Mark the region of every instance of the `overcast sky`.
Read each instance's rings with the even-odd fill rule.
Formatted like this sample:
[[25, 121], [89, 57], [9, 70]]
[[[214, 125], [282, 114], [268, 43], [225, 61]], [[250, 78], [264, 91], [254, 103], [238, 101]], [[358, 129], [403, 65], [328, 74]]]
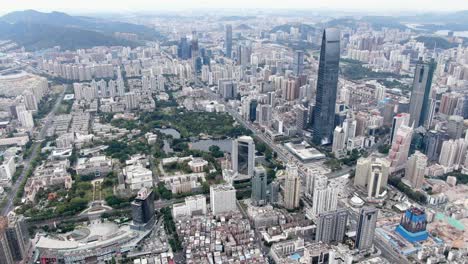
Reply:
[[13, 11], [28, 9], [34, 9], [42, 11], [64, 11], [76, 13], [83, 12], [101, 12], [124, 11], [152, 11], [203, 8], [237, 8], [246, 9], [250, 8], [297, 9], [324, 9], [322, 8], [351, 11], [380, 11], [380, 12], [401, 10], [428, 11], [449, 11], [468, 10], [468, 0], [0, 0], [0, 14], [2, 14]]

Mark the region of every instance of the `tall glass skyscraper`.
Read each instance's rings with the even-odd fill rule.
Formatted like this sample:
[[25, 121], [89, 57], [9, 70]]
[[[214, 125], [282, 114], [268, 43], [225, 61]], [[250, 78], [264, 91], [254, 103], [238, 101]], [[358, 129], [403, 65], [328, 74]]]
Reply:
[[257, 167], [254, 169], [254, 173], [251, 182], [252, 180], [252, 187], [251, 200], [253, 204], [258, 206], [265, 205], [267, 202], [267, 175], [266, 170], [262, 167]]
[[225, 44], [226, 52], [225, 56], [231, 58], [232, 56], [232, 25], [226, 25], [226, 31]]
[[433, 76], [436, 67], [436, 63], [432, 59], [430, 63], [425, 63], [420, 59], [416, 66], [413, 84], [413, 87], [410, 100], [410, 107], [409, 111], [410, 117], [410, 126], [414, 124], [414, 127], [424, 126], [430, 112], [430, 102], [429, 98], [430, 94]]
[[328, 144], [332, 142], [334, 127], [336, 98], [337, 92], [338, 77], [340, 54], [340, 32], [338, 29], [330, 28], [324, 30], [321, 47], [317, 84], [316, 101], [314, 109], [313, 122], [313, 140], [315, 144]]
[[371, 207], [365, 207], [361, 209], [359, 218], [358, 222], [356, 240], [355, 247], [361, 250], [366, 250], [371, 248], [373, 244], [374, 236], [376, 225], [378, 213], [378, 209]]
[[255, 164], [255, 146], [254, 141], [251, 137], [247, 136], [243, 136], [233, 141], [231, 157], [232, 159], [232, 169], [239, 174], [253, 176]]

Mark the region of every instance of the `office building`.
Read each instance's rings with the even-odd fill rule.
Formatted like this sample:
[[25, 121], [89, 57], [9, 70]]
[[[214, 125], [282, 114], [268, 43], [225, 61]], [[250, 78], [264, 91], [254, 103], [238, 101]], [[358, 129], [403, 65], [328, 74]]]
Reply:
[[390, 170], [390, 163], [387, 159], [372, 157], [366, 157], [359, 158], [357, 162], [354, 183], [355, 186], [359, 186], [365, 188], [367, 194], [367, 198], [379, 198], [383, 195], [386, 190], [387, 183]]
[[228, 24], [227, 26], [226, 24], [226, 29], [225, 46], [225, 55], [226, 57], [231, 58], [232, 56], [232, 25]]
[[255, 122], [257, 118], [257, 109], [258, 101], [256, 99], [252, 99], [249, 104], [249, 114], [248, 118], [251, 122]]
[[346, 142], [347, 144], [346, 138], [346, 134], [343, 128], [339, 126], [337, 126], [334, 131], [333, 141], [332, 148], [332, 153], [338, 158], [344, 156], [346, 153]]
[[152, 190], [144, 187], [139, 190], [136, 197], [132, 203], [131, 202], [132, 214], [133, 224], [138, 227], [142, 226], [146, 226], [150, 224], [154, 221], [155, 216], [154, 201], [154, 195]]
[[378, 215], [378, 209], [371, 207], [363, 207], [360, 211], [359, 219], [357, 225], [357, 232], [355, 244], [355, 247], [360, 250], [368, 250], [372, 248], [376, 226], [377, 219]]
[[284, 190], [284, 207], [288, 209], [295, 209], [299, 207], [300, 195], [301, 183], [300, 178], [298, 174], [298, 167], [292, 164], [288, 164], [286, 170], [286, 174]]
[[335, 242], [342, 242], [344, 239], [348, 217], [348, 213], [347, 209], [343, 208], [334, 211], [324, 212], [318, 216], [318, 220], [315, 239], [316, 242], [322, 242], [326, 243]]
[[266, 170], [262, 167], [256, 167], [254, 170], [253, 176], [251, 182], [252, 180], [252, 189], [251, 196], [252, 204], [256, 205], [257, 206], [265, 205], [267, 202], [267, 177]]
[[178, 47], [178, 57], [183, 60], [187, 60], [187, 59], [191, 58], [191, 49], [190, 45], [187, 40], [187, 37], [182, 37], [179, 42]]
[[227, 100], [231, 99], [235, 99], [237, 96], [237, 83], [232, 80], [219, 80], [218, 82], [218, 86], [219, 92], [223, 99], [227, 99]]
[[406, 163], [409, 153], [413, 132], [413, 128], [403, 125], [401, 125], [394, 136], [394, 140], [392, 141], [392, 145], [388, 157], [391, 163], [391, 173], [401, 170], [405, 168]]
[[307, 128], [308, 122], [308, 109], [302, 105], [300, 104], [294, 106], [294, 111], [296, 115], [296, 127], [301, 130], [303, 130]]
[[424, 209], [413, 207], [407, 210], [406, 210], [404, 214], [402, 215], [400, 223], [397, 227], [395, 231], [408, 241], [414, 243], [420, 242], [426, 240], [429, 236], [426, 230], [427, 222], [427, 217], [425, 213]]
[[254, 169], [255, 165], [255, 145], [253, 139], [249, 136], [242, 136], [233, 141], [231, 156], [232, 162], [232, 167], [233, 171], [243, 175], [253, 176]]
[[29, 255], [30, 251], [31, 243], [29, 237], [29, 233], [23, 216], [12, 215], [8, 217], [0, 217], [0, 263], [12, 264], [25, 259]]
[[400, 113], [393, 117], [393, 120], [391, 128], [391, 135], [390, 139], [392, 143], [394, 141], [394, 137], [396, 134], [401, 125], [409, 126], [410, 116], [409, 114], [405, 113]]
[[223, 185], [212, 185], [210, 188], [210, 204], [213, 215], [216, 215], [229, 212], [237, 211], [236, 198], [236, 191], [234, 187], [230, 185], [225, 184]]
[[462, 116], [452, 115], [451, 115], [448, 120], [447, 127], [447, 134], [450, 139], [456, 139], [461, 138], [465, 129], [464, 126], [464, 119]]
[[14, 264], [15, 262], [14, 260], [9, 246], [7, 234], [8, 224], [8, 220], [6, 217], [2, 216], [1, 218], [0, 216], [0, 263], [5, 264]]
[[429, 161], [437, 161], [439, 157], [441, 150], [442, 145], [444, 136], [441, 132], [435, 130], [431, 130], [426, 133], [426, 134], [423, 141], [424, 143], [424, 153], [427, 157]]
[[413, 188], [418, 189], [422, 187], [422, 184], [424, 180], [425, 170], [426, 169], [428, 160], [426, 156], [422, 153], [418, 151], [416, 151], [408, 160], [406, 167], [404, 180]]
[[271, 105], [263, 104], [259, 104], [258, 103], [256, 116], [258, 124], [262, 126], [269, 127], [272, 117], [272, 107]]
[[275, 205], [278, 204], [280, 188], [280, 183], [277, 181], [272, 181], [269, 188], [270, 190], [269, 199], [271, 204]]
[[319, 64], [315, 108], [314, 106], [313, 125], [313, 141], [317, 144], [329, 144], [332, 142], [333, 132], [335, 128], [335, 111], [338, 77], [340, 54], [340, 30], [330, 28], [324, 30], [322, 40]]
[[436, 67], [434, 60], [428, 63], [423, 63], [421, 58], [416, 66], [411, 95], [410, 100], [410, 106], [409, 110], [410, 118], [410, 125], [415, 127], [424, 126], [429, 114], [430, 104], [429, 96], [430, 96], [433, 75]]
[[304, 67], [304, 51], [300, 50], [298, 50], [294, 52], [293, 63], [292, 62], [293, 70], [293, 71], [296, 76], [300, 76], [302, 74]]

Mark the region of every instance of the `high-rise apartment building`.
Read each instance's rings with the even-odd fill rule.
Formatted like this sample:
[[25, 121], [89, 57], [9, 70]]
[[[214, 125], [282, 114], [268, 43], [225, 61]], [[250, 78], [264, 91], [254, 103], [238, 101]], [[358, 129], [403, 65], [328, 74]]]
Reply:
[[18, 119], [22, 127], [26, 129], [32, 129], [34, 126], [34, 122], [33, 117], [31, 111], [25, 110], [27, 111], [21, 111], [17, 113], [18, 117]]
[[288, 209], [294, 209], [299, 207], [300, 193], [301, 183], [300, 178], [298, 174], [298, 167], [292, 164], [288, 164], [287, 166], [284, 190], [284, 207]]
[[253, 176], [251, 182], [252, 182], [252, 186], [251, 199], [253, 204], [258, 206], [265, 205], [267, 202], [267, 174], [265, 168], [261, 167], [256, 167], [254, 170]]
[[424, 181], [425, 170], [427, 166], [427, 162], [428, 160], [426, 156], [422, 153], [418, 151], [417, 151], [411, 156], [410, 156], [407, 162], [405, 173], [405, 181], [408, 182], [411, 187], [414, 188], [418, 189], [422, 187], [423, 179]]
[[346, 232], [346, 228], [348, 217], [348, 213], [347, 209], [343, 208], [338, 210], [321, 213], [318, 217], [318, 220], [316, 232], [315, 241], [320, 242], [328, 243], [333, 242], [342, 242], [344, 238]]
[[324, 30], [322, 40], [319, 64], [316, 97], [313, 119], [313, 141], [317, 144], [328, 144], [332, 142], [333, 132], [335, 128], [335, 110], [337, 90], [340, 53], [340, 31], [336, 29], [330, 28]]
[[410, 116], [409, 114], [405, 113], [400, 113], [393, 117], [393, 120], [391, 130], [391, 135], [390, 139], [392, 143], [394, 139], [394, 137], [396, 134], [401, 125], [409, 126]]
[[403, 125], [401, 125], [394, 136], [394, 140], [392, 141], [392, 145], [388, 157], [391, 163], [391, 172], [395, 172], [404, 169], [408, 156], [411, 144], [412, 137], [413, 133], [413, 128]]
[[313, 201], [311, 215], [315, 217], [324, 212], [336, 210], [337, 206], [338, 194], [338, 189], [333, 186], [329, 186], [327, 183], [328, 181], [327, 177], [323, 175], [318, 174], [314, 177], [312, 201]]
[[235, 211], [237, 211], [236, 198], [236, 191], [234, 187], [230, 185], [225, 184], [223, 185], [212, 185], [210, 188], [210, 205], [213, 215]]
[[424, 63], [421, 58], [416, 66], [411, 95], [409, 112], [410, 116], [410, 125], [415, 127], [424, 126], [429, 114], [430, 102], [429, 98], [431, 90], [432, 80], [434, 72], [436, 67], [436, 64], [433, 59], [430, 63]]
[[232, 168], [234, 172], [245, 175], [253, 176], [255, 164], [255, 147], [254, 140], [249, 136], [242, 136], [233, 141], [231, 156], [232, 162]]
[[355, 247], [360, 250], [367, 250], [372, 248], [375, 233], [376, 225], [378, 214], [378, 209], [371, 207], [363, 207], [360, 211], [359, 219], [357, 225], [357, 233], [356, 238]]

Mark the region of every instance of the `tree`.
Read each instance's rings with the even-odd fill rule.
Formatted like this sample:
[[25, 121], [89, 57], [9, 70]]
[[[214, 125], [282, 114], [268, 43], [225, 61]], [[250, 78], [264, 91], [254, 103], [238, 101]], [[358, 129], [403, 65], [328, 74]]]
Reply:
[[224, 155], [224, 154], [220, 149], [220, 147], [215, 145], [211, 145], [209, 148], [209, 150], [213, 157], [218, 158], [223, 157]]

